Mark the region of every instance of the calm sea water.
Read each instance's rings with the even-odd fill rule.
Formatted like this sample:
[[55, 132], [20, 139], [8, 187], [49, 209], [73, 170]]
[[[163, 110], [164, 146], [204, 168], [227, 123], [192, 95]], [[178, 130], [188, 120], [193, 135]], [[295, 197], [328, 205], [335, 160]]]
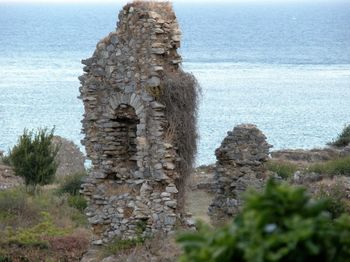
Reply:
[[[180, 52], [184, 59], [183, 67], [198, 78], [202, 87], [199, 121], [199, 131], [200, 137], [197, 164], [215, 162], [214, 152], [228, 131], [240, 123], [254, 123], [264, 132], [275, 149], [286, 148], [305, 148], [320, 147], [335, 137], [345, 124], [350, 122], [350, 3], [336, 4], [322, 4], [218, 5], [174, 5], [183, 33], [183, 44]], [[77, 78], [82, 72], [81, 59], [89, 57], [94, 50], [96, 42], [114, 29], [120, 5], [0, 5], [0, 149], [5, 150], [14, 145], [24, 128], [49, 127], [56, 126], [56, 133], [72, 140], [79, 145], [82, 137], [80, 133], [83, 108], [81, 101], [77, 99], [79, 84]]]

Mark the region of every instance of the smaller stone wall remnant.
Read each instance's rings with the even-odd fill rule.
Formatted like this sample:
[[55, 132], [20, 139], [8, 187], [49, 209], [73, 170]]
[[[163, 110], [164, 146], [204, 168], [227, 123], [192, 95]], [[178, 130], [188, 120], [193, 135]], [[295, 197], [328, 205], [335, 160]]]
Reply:
[[214, 186], [215, 194], [212, 204], [209, 207], [209, 214], [213, 222], [217, 224], [224, 222], [233, 216], [238, 213], [239, 209], [242, 204], [242, 196], [244, 191], [249, 187], [253, 187], [258, 189], [263, 186], [267, 171], [263, 163], [269, 159], [269, 150], [272, 146], [267, 143], [265, 135], [254, 125], [250, 124], [242, 124], [234, 128], [232, 132], [228, 132], [227, 136], [223, 141], [221, 145], [215, 152], [217, 159], [217, 163], [214, 178], [215, 182]]

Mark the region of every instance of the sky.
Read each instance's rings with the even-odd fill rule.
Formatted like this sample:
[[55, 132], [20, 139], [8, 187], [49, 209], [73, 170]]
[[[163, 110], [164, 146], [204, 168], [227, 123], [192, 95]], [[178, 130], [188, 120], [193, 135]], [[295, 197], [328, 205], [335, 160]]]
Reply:
[[[178, 3], [195, 3], [212, 2], [219, 3], [217, 2], [226, 3], [241, 3], [254, 2], [260, 3], [269, 2], [267, 3], [276, 2], [283, 3], [287, 2], [308, 3], [319, 1], [317, 2], [329, 2], [329, 3], [337, 1], [348, 2], [350, 2], [350, 0], [174, 0], [171, 2]], [[133, 2], [130, 0], [0, 0], [0, 3], [56, 3], [83, 3], [87, 4], [98, 3], [113, 3], [124, 4], [129, 2]]]

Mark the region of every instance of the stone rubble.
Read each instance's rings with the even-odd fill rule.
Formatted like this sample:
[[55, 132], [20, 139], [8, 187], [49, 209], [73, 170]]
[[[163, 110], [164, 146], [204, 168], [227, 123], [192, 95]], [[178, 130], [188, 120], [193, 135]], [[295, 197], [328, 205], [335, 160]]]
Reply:
[[0, 190], [4, 190], [13, 188], [19, 186], [24, 185], [24, 180], [20, 177], [15, 175], [13, 170], [12, 167], [5, 165], [0, 164]]
[[79, 77], [81, 84], [80, 91], [85, 110], [84, 118], [82, 122], [85, 136], [82, 142], [85, 146], [88, 158], [92, 161], [92, 172], [83, 185], [81, 192], [88, 200], [87, 215], [94, 234], [93, 243], [99, 245], [107, 242], [115, 237], [126, 239], [149, 235], [159, 232], [171, 233], [179, 220], [178, 189], [176, 182], [180, 175], [177, 167], [178, 157], [176, 149], [165, 135], [166, 131], [165, 106], [157, 101], [157, 94], [162, 92], [164, 72], [176, 72], [180, 70], [181, 57], [177, 52], [180, 42], [181, 35], [175, 15], [169, 2], [136, 2], [125, 6], [120, 13], [116, 31], [111, 33], [97, 44], [96, 50], [91, 58], [83, 60], [85, 74]]
[[221, 145], [215, 152], [217, 163], [215, 169], [214, 182], [215, 195], [212, 203], [209, 207], [209, 215], [214, 225], [225, 222], [238, 213], [242, 203], [242, 196], [248, 187], [252, 187], [258, 189], [262, 188], [268, 172], [264, 165], [269, 157], [269, 150], [272, 146], [267, 143], [265, 135], [254, 125], [248, 124], [243, 124], [235, 127], [232, 132], [228, 132], [227, 136], [223, 141]]

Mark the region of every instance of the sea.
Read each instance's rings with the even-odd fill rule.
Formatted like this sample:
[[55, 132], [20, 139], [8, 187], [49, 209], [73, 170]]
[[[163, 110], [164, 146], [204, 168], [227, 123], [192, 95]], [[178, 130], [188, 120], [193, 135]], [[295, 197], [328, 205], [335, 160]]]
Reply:
[[[266, 136], [274, 150], [289, 148], [313, 148], [322, 147], [337, 136], [344, 126], [350, 123], [350, 2], [339, 2], [335, 1], [280, 3], [173, 3], [183, 35], [182, 45], [179, 51], [184, 59], [183, 68], [196, 76], [202, 88], [199, 106], [198, 131], [199, 135], [196, 165], [215, 163], [214, 152], [230, 129], [241, 123], [254, 123]], [[77, 99], [79, 87], [78, 76], [83, 73], [80, 60], [91, 56], [98, 41], [115, 29], [118, 13], [123, 4], [28, 4], [0, 3], [0, 150], [6, 151], [14, 145], [25, 128], [29, 129], [55, 127], [55, 133], [73, 141], [81, 147], [81, 123], [83, 108], [81, 100]]]

